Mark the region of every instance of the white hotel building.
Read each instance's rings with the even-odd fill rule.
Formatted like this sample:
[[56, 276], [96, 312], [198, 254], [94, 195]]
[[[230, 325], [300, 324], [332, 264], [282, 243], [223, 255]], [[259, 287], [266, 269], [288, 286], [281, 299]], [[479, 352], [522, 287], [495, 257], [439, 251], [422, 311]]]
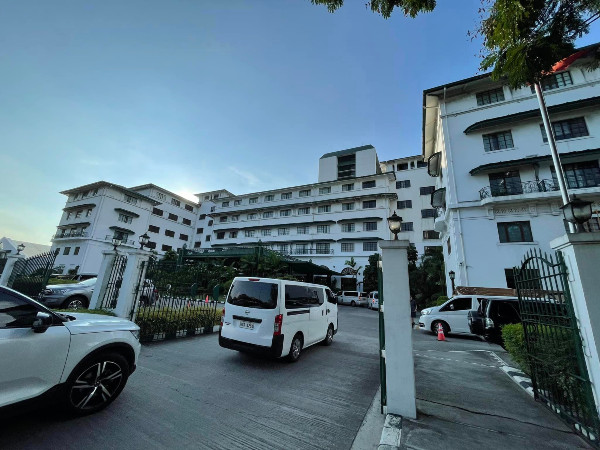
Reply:
[[[560, 208], [562, 203], [536, 97], [529, 86], [512, 90], [501, 82], [494, 82], [487, 74], [425, 90], [423, 94], [423, 156], [429, 160], [429, 172], [436, 177], [436, 189], [431, 202], [441, 211], [434, 228], [441, 233], [447, 272], [456, 272], [456, 285], [495, 287], [514, 287], [512, 268], [520, 264], [527, 249], [534, 246], [550, 253], [549, 241], [565, 233], [565, 226]], [[600, 204], [600, 70], [589, 71], [583, 65], [586, 60], [579, 60], [561, 72], [555, 73], [544, 80], [543, 89], [570, 193], [593, 203], [594, 216], [590, 224], [593, 231], [598, 231]]]

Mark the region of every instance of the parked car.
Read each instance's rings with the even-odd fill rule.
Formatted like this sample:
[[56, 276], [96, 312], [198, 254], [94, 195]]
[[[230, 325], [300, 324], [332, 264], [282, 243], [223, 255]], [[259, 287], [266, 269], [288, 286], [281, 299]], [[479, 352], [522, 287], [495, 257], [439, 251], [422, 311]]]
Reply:
[[279, 279], [236, 277], [231, 285], [222, 314], [219, 342], [221, 347], [242, 351], [258, 352], [276, 357], [286, 357], [293, 362], [298, 360], [303, 350], [312, 345], [319, 343], [330, 346], [338, 329], [338, 320], [336, 299], [330, 289], [321, 285]]
[[353, 306], [368, 306], [368, 301], [367, 295], [365, 292], [351, 291], [342, 291], [339, 300], [339, 304], [347, 304]]
[[38, 296], [38, 301], [47, 307], [56, 308], [75, 309], [86, 308], [89, 306], [91, 298], [97, 278], [92, 278], [77, 283], [69, 284], [48, 285]]
[[0, 361], [4, 362], [0, 371], [0, 411], [4, 412], [13, 408], [27, 406], [41, 399], [59, 401], [71, 412], [82, 415], [99, 411], [115, 400], [123, 389], [129, 376], [135, 369], [140, 349], [138, 325], [128, 320], [105, 315], [74, 313], [65, 315], [54, 312], [37, 302], [9, 288], [0, 287]]
[[378, 291], [373, 291], [369, 293], [368, 298], [368, 308], [371, 309], [377, 310], [379, 309], [379, 305], [378, 296], [379, 295]]
[[52, 275], [51, 278], [55, 278], [60, 279], [69, 280], [84, 281], [92, 278], [96, 278], [98, 274], [92, 273], [79, 273], [81, 274], [73, 275], [66, 275], [60, 274]]
[[421, 311], [421, 315], [419, 319], [419, 325], [421, 329], [427, 330], [437, 334], [438, 324], [441, 323], [445, 334], [451, 333], [464, 334], [471, 334], [468, 321], [468, 312], [479, 308], [481, 302], [485, 299], [514, 299], [514, 297], [502, 297], [475, 295], [462, 295], [451, 298], [441, 305], [436, 307], [425, 308]]
[[483, 300], [480, 304], [477, 310], [469, 311], [468, 316], [468, 322], [471, 333], [482, 336], [487, 340], [495, 343], [502, 344], [501, 328], [506, 324], [519, 323], [521, 322], [519, 303], [517, 298], [489, 298]]
[[146, 279], [143, 284], [139, 300], [142, 306], [150, 306], [156, 303], [159, 299], [159, 295], [158, 291], [151, 280]]

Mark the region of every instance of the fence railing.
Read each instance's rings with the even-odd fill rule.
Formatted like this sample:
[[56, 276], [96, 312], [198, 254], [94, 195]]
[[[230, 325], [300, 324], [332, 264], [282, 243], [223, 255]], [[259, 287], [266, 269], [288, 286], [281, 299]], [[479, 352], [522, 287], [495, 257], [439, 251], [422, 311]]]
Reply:
[[76, 231], [78, 232], [73, 232], [61, 233], [61, 232], [54, 234], [51, 238], [51, 240], [66, 238], [81, 237], [88, 237], [88, 232], [82, 231]]
[[513, 195], [543, 192], [550, 192], [558, 190], [558, 186], [553, 180], [536, 180], [532, 181], [523, 182], [517, 181], [509, 181], [504, 184], [496, 186], [487, 186], [479, 190], [480, 199]]

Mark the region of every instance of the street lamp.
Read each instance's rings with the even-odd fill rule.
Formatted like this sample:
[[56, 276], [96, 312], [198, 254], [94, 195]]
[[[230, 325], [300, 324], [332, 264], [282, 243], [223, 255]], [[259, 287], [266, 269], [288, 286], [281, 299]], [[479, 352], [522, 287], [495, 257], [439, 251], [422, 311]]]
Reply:
[[17, 255], [18, 255], [24, 250], [26, 246], [22, 243], [17, 246]]
[[592, 210], [591, 208], [592, 202], [581, 200], [574, 196], [568, 203], [561, 207], [565, 220], [576, 225], [577, 232], [585, 232], [584, 223], [589, 221], [592, 215]]
[[139, 237], [140, 249], [143, 250], [144, 246], [146, 246], [148, 244], [150, 237], [146, 234], [148, 233], [145, 233]]
[[449, 274], [448, 274], [451, 281], [452, 287], [452, 293], [454, 293], [455, 289], [455, 273], [454, 271], [450, 271]]
[[398, 240], [398, 239], [397, 235], [401, 228], [402, 218], [397, 215], [395, 211], [394, 212], [392, 216], [391, 216], [387, 219], [388, 223], [388, 226], [390, 230], [394, 235], [394, 240]]
[[112, 243], [115, 253], [117, 249], [117, 248], [121, 243], [122, 241], [116, 236], [112, 238]]

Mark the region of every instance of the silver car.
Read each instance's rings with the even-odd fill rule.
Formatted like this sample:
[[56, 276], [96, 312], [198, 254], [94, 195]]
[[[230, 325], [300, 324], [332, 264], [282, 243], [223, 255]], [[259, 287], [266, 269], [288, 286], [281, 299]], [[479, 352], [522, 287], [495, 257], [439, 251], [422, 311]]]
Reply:
[[48, 285], [38, 296], [38, 301], [44, 305], [51, 308], [79, 309], [88, 307], [93, 293], [97, 278], [92, 278], [77, 283], [69, 284]]

